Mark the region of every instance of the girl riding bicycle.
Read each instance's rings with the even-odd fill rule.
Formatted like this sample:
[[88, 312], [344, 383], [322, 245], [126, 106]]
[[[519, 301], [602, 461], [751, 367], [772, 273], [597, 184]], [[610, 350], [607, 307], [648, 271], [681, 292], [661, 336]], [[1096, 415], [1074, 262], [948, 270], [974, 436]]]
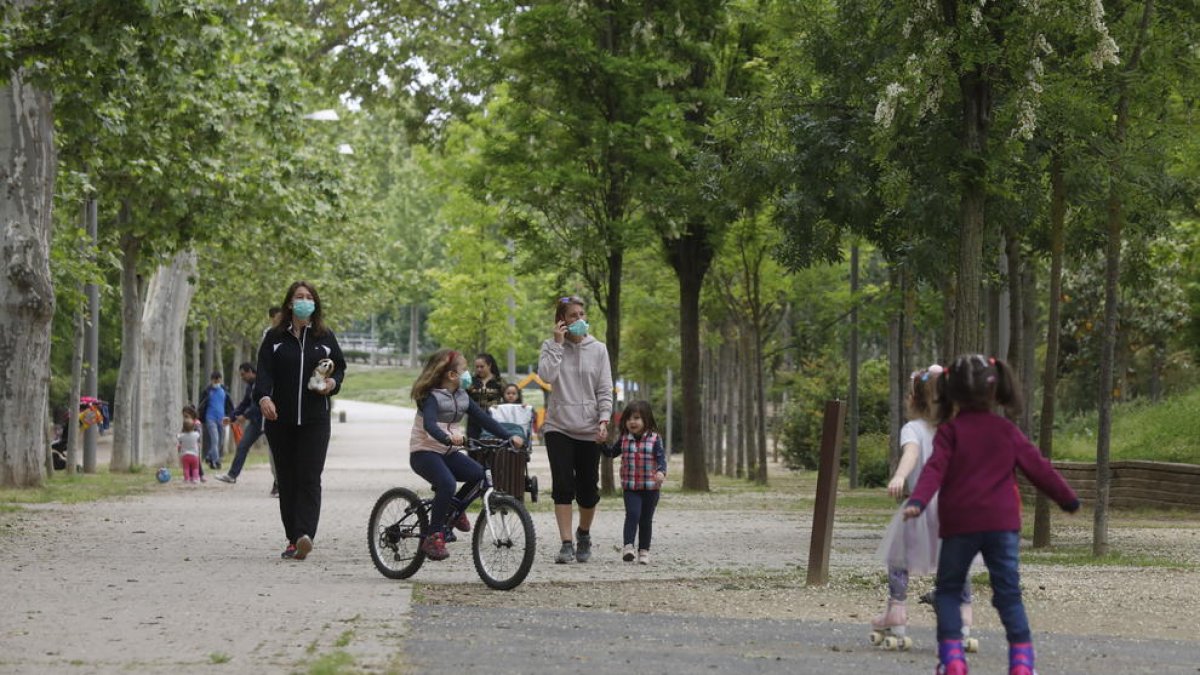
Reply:
[[[484, 468], [462, 451], [466, 440], [461, 424], [464, 416], [468, 416], [493, 435], [502, 438], [510, 436], [501, 425], [469, 398], [466, 392], [472, 381], [465, 357], [458, 351], [443, 348], [430, 356], [410, 392], [418, 408], [410, 439], [410, 465], [416, 473], [429, 481], [435, 493], [430, 516], [430, 529], [420, 546], [430, 560], [440, 561], [448, 557], [445, 545], [445, 530], [453, 499], [462, 499], [467, 491], [484, 477]], [[470, 531], [470, 524], [465, 514], [461, 512], [451, 525], [462, 532]], [[524, 440], [520, 435], [512, 435], [511, 440], [515, 448], [523, 448]], [[464, 488], [456, 495], [455, 490], [457, 482], [465, 482]]]

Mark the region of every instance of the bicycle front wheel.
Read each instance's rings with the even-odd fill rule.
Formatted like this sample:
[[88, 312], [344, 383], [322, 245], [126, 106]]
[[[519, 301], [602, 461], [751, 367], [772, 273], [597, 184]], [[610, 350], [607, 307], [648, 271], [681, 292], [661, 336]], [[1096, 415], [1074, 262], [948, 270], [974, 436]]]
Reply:
[[490, 501], [491, 515], [489, 519], [486, 509], [481, 510], [473, 532], [472, 551], [475, 568], [480, 577], [489, 587], [499, 590], [510, 590], [521, 584], [529, 573], [535, 556], [536, 538], [531, 517], [521, 502], [508, 494], [493, 493]]
[[426, 557], [420, 546], [422, 533], [428, 530], [428, 517], [419, 497], [413, 492], [405, 488], [394, 488], [382, 494], [372, 509], [368, 525], [368, 547], [375, 566], [384, 576], [394, 579], [408, 578], [418, 571]]

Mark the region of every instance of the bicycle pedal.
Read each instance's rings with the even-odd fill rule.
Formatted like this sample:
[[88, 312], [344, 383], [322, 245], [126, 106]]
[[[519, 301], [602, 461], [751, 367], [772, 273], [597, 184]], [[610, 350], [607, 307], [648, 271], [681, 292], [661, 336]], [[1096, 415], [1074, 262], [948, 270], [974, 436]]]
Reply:
[[457, 541], [457, 537], [451, 529], [444, 534], [444, 543], [451, 543]]

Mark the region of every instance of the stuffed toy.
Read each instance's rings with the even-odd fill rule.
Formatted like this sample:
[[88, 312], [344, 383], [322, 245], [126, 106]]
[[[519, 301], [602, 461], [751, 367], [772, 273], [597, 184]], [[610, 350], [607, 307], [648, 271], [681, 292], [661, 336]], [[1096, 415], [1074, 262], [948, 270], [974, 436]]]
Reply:
[[334, 362], [330, 359], [327, 358], [319, 360], [307, 385], [310, 390], [317, 391], [323, 391], [326, 387], [326, 381], [332, 373], [334, 369]]

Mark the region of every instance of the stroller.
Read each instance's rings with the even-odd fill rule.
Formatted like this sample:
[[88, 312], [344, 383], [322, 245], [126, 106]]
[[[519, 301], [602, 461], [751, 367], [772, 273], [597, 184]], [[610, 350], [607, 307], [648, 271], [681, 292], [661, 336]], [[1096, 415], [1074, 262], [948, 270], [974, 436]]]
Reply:
[[[528, 475], [528, 464], [531, 452], [530, 444], [533, 412], [529, 406], [505, 403], [494, 406], [490, 409], [491, 416], [512, 435], [519, 435], [525, 440], [524, 453], [498, 453], [494, 459], [493, 472], [493, 483], [499, 489], [523, 501], [524, 493], [529, 491], [531, 502], [538, 502], [538, 484], [537, 477]], [[487, 438], [492, 436], [485, 431], [482, 437]]]

